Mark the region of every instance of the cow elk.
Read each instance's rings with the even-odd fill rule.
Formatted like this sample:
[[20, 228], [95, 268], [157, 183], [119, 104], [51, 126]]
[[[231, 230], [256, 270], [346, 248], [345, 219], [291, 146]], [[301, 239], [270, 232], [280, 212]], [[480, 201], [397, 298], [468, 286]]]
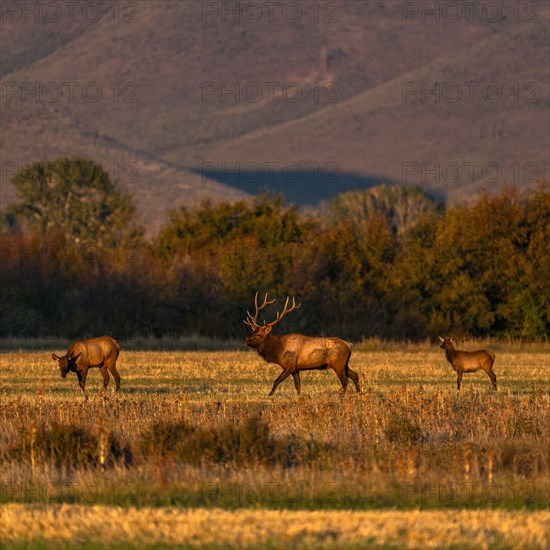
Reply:
[[247, 310], [247, 319], [243, 322], [252, 329], [253, 333], [243, 339], [243, 344], [255, 349], [262, 358], [268, 362], [278, 364], [283, 370], [274, 383], [269, 396], [273, 395], [279, 384], [292, 375], [297, 393], [300, 394], [300, 371], [311, 370], [323, 370], [330, 368], [334, 370], [340, 380], [344, 393], [350, 378], [355, 385], [356, 391], [360, 393], [359, 375], [347, 365], [352, 351], [352, 344], [336, 337], [311, 337], [295, 333], [274, 336], [271, 332], [273, 327], [282, 320], [284, 316], [300, 307], [292, 297], [292, 304], [289, 308], [290, 297], [287, 297], [282, 313], [277, 312], [275, 320], [269, 323], [258, 324], [258, 313], [268, 305], [273, 304], [276, 300], [268, 300], [267, 292], [262, 304], [258, 306], [258, 292], [255, 296], [255, 314], [251, 315]]
[[68, 349], [67, 353], [62, 357], [52, 354], [52, 358], [58, 362], [62, 378], [66, 378], [67, 373], [71, 371], [76, 373], [80, 387], [86, 400], [87, 396], [85, 389], [85, 384], [89, 368], [99, 368], [103, 378], [103, 394], [107, 388], [110, 379], [109, 372], [114, 376], [117, 392], [120, 388], [120, 376], [116, 368], [116, 363], [120, 349], [116, 341], [112, 338], [108, 336], [101, 337], [88, 339], [74, 342]]
[[454, 349], [454, 338], [446, 338], [438, 337], [441, 344], [440, 348], [444, 349], [446, 358], [453, 368], [457, 373], [457, 389], [460, 391], [463, 373], [475, 372], [482, 369], [487, 373], [491, 380], [494, 390], [497, 390], [497, 379], [492, 369], [495, 359], [495, 354], [487, 350], [481, 350], [470, 352], [458, 350]]

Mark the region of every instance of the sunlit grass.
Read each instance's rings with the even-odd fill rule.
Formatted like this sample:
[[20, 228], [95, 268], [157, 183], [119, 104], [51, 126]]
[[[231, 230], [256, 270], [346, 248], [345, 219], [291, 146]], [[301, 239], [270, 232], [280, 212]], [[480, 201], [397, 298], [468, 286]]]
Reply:
[[[461, 392], [456, 391], [456, 376], [440, 350], [354, 351], [349, 365], [360, 374], [363, 392], [357, 395], [351, 386], [343, 399], [339, 381], [332, 371], [302, 373], [302, 396], [297, 396], [291, 379], [281, 384], [273, 397], [267, 395], [281, 368], [267, 364], [252, 351], [123, 351], [118, 362], [123, 384], [119, 394], [109, 391], [107, 400], [100, 397], [101, 377], [97, 370], [90, 371], [87, 388], [91, 398], [84, 402], [74, 374], [62, 379], [50, 353], [63, 351], [60, 347], [45, 351], [14, 351], [0, 354], [0, 419], [1, 501], [4, 509], [43, 518], [44, 526], [54, 521], [56, 504], [105, 505], [128, 508], [191, 507], [207, 515], [212, 507], [234, 511], [228, 522], [238, 521], [240, 510], [260, 508], [284, 512], [322, 510], [335, 515], [337, 510], [375, 511], [368, 521], [376, 523], [377, 514], [394, 513], [410, 535], [398, 531], [388, 539], [372, 538], [370, 531], [357, 541], [343, 532], [334, 539], [344, 546], [371, 544], [419, 547], [403, 539], [431, 526], [433, 516], [417, 516], [418, 527], [410, 525], [416, 510], [446, 510], [443, 523], [464, 509], [481, 515], [468, 516], [480, 526], [466, 536], [457, 524], [442, 546], [478, 547], [478, 542], [506, 547], [537, 546], [541, 540], [537, 526], [531, 539], [519, 538], [510, 526], [523, 513], [528, 523], [537, 511], [549, 507], [550, 375], [548, 356], [543, 353], [500, 351], [494, 364], [500, 391], [493, 392], [488, 377], [482, 372], [465, 375]], [[83, 429], [92, 448], [81, 465], [59, 468], [39, 444], [36, 434], [47, 433], [54, 426]], [[254, 418], [267, 430], [275, 449], [291, 459], [271, 458], [251, 441], [244, 455], [239, 438], [251, 438], [245, 423]], [[141, 442], [158, 425], [169, 431], [184, 424], [195, 434], [188, 441], [177, 433], [174, 446], [162, 452], [153, 445], [145, 450]], [[104, 432], [133, 454], [131, 463], [112, 456], [102, 468], [94, 454]], [[330, 540], [316, 535], [288, 539], [283, 523], [277, 528], [276, 541], [323, 547]], [[483, 528], [482, 516], [496, 509], [509, 527], [497, 532]], [[213, 459], [211, 435], [215, 433], [220, 445], [236, 445], [226, 456]], [[117, 543], [117, 527], [109, 528], [99, 539]], [[11, 525], [10, 540], [17, 546], [27, 540]], [[201, 461], [189, 445], [201, 445], [208, 451]], [[68, 508], [67, 513], [86, 516], [86, 507]], [[8, 503], [39, 504], [43, 508], [17, 508]], [[268, 544], [268, 538], [259, 536], [251, 545]], [[235, 427], [238, 439], [223, 439]], [[310, 522], [306, 515], [295, 518], [303, 526]], [[93, 539], [76, 538], [93, 547]], [[208, 539], [196, 539], [197, 545], [209, 544]], [[251, 521], [261, 524], [262, 514]], [[52, 538], [43, 543], [55, 546]]]
[[[253, 352], [242, 351], [196, 352], [165, 352], [123, 351], [117, 365], [123, 378], [121, 397], [130, 395], [137, 398], [144, 398], [152, 393], [187, 394], [189, 399], [194, 401], [217, 397], [230, 401], [244, 398], [264, 401], [271, 403], [281, 399], [295, 398], [295, 391], [291, 379], [284, 382], [278, 389], [273, 399], [266, 399], [273, 382], [280, 372], [280, 367], [266, 363]], [[407, 385], [416, 386], [420, 385], [451, 392], [455, 389], [456, 375], [445, 359], [443, 352], [366, 352], [354, 351], [350, 365], [360, 373], [362, 386], [382, 394], [392, 387]], [[49, 352], [20, 352], [6, 352], [0, 355], [0, 383], [5, 396], [36, 397], [40, 391], [43, 398], [55, 400], [80, 395], [76, 377], [70, 373], [65, 381], [60, 378], [58, 369]], [[550, 379], [550, 359], [548, 354], [503, 352], [497, 355], [495, 366], [499, 387], [499, 396], [533, 392], [537, 388], [548, 392]], [[315, 398], [328, 392], [337, 394], [340, 387], [338, 379], [332, 371], [310, 371], [302, 374], [302, 396]], [[490, 393], [490, 381], [482, 371], [464, 376], [464, 390], [473, 389]], [[88, 392], [97, 392], [101, 385], [101, 376], [97, 370], [91, 370], [87, 382]]]
[[19, 548], [26, 544], [48, 548], [95, 548], [99, 541], [110, 548], [140, 548], [174, 546], [194, 548], [464, 548], [534, 549], [547, 547], [550, 513], [546, 512], [457, 511], [403, 512], [300, 511], [246, 510], [231, 512], [219, 509], [135, 508], [115, 508], [62, 505], [39, 507], [9, 505], [4, 507], [0, 534], [5, 548]]

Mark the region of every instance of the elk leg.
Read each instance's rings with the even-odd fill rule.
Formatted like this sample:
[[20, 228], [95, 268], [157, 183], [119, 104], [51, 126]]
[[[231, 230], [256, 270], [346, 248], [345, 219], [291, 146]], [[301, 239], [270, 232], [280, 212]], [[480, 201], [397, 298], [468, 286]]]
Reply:
[[294, 372], [296, 373], [292, 373], [292, 375], [297, 393], [300, 394], [300, 382], [299, 371]]
[[348, 382], [348, 378], [346, 374], [345, 369], [343, 369], [339, 374], [337, 371], [337, 374], [341, 382], [342, 387], [343, 389], [343, 393], [345, 393], [347, 386]]
[[79, 384], [80, 387], [83, 393], [85, 400], [89, 399], [88, 398], [88, 397], [85, 390], [85, 386], [87, 375], [87, 370], [85, 371], [76, 371], [77, 376]]
[[115, 386], [115, 391], [119, 391], [121, 383], [121, 378], [119, 373], [116, 368], [116, 363], [115, 365], [109, 366], [109, 370], [115, 380], [116, 388]]
[[292, 374], [292, 368], [288, 368], [283, 371], [275, 381], [271, 391], [268, 396], [272, 396], [274, 394], [275, 390], [278, 386], [278, 385]]
[[102, 391], [103, 395], [106, 391], [109, 383], [110, 378], [109, 374], [108, 369], [105, 365], [99, 369], [103, 377], [103, 389]]
[[457, 375], [457, 389], [460, 390], [461, 388], [461, 383], [463, 374], [462, 372], [458, 372]]
[[346, 373], [348, 377], [352, 380], [356, 388], [357, 393], [360, 393], [359, 374], [354, 371], [347, 366], [346, 367]]
[[492, 384], [494, 390], [497, 391], [497, 380], [496, 376], [492, 370], [493, 369], [488, 369], [490, 370], [486, 371], [491, 380]]

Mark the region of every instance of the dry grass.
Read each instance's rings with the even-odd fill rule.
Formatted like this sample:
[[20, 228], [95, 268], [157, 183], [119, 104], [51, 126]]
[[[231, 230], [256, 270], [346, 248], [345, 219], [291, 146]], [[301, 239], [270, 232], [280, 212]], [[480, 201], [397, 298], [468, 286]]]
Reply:
[[65, 544], [76, 547], [92, 542], [98, 545], [123, 545], [143, 548], [152, 545], [219, 548], [367, 548], [450, 548], [547, 548], [549, 543], [548, 528], [550, 512], [460, 511], [401, 512], [313, 511], [242, 510], [231, 512], [219, 509], [121, 508], [98, 506], [59, 505], [46, 507], [12, 505], [3, 507], [0, 535], [6, 548], [22, 542], [44, 546], [58, 547]]
[[[260, 400], [266, 403], [280, 403], [282, 399], [296, 397], [291, 381], [280, 386], [274, 399], [267, 399], [267, 394], [280, 371], [279, 367], [267, 364], [251, 351], [188, 352], [174, 351], [124, 351], [124, 346], [118, 365], [123, 377], [123, 395], [127, 398], [146, 399], [148, 395], [184, 393], [193, 401], [204, 401], [209, 398], [218, 398], [224, 401]], [[361, 374], [364, 388], [384, 393], [391, 387], [407, 385], [412, 388], [420, 384], [451, 394], [455, 386], [455, 376], [442, 351], [427, 351], [427, 344], [420, 344], [410, 351], [355, 351], [349, 364]], [[80, 396], [75, 376], [70, 374], [66, 381], [60, 379], [58, 370], [51, 358], [51, 351], [62, 352], [61, 348], [53, 350], [28, 352], [19, 347], [19, 351], [0, 353], [0, 383], [6, 398], [31, 397], [36, 401], [41, 391], [43, 399], [56, 401]], [[497, 354], [495, 369], [503, 395], [531, 392], [538, 387], [548, 393], [550, 380], [550, 358], [545, 346], [534, 352], [515, 352], [508, 349]], [[302, 375], [303, 398], [316, 398], [328, 392], [333, 396], [340, 387], [335, 373], [314, 371]], [[467, 392], [472, 388], [483, 391], [490, 388], [490, 383], [483, 373], [465, 374], [464, 388]], [[92, 370], [88, 379], [88, 390], [99, 389], [101, 376]], [[375, 341], [367, 345], [379, 347]]]
[[[257, 529], [236, 529], [232, 544], [238, 546], [250, 535], [250, 544], [274, 542], [297, 546], [365, 545], [425, 546], [424, 540], [439, 540], [442, 545], [541, 547], [548, 536], [540, 526], [550, 499], [550, 404], [548, 355], [540, 352], [498, 352], [495, 366], [500, 392], [494, 393], [484, 372], [465, 375], [462, 392], [457, 393], [454, 374], [439, 351], [354, 352], [351, 365], [360, 375], [364, 391], [358, 395], [349, 390], [342, 400], [338, 378], [331, 372], [312, 372], [302, 375], [302, 397], [297, 397], [291, 380], [283, 383], [272, 398], [266, 397], [280, 368], [266, 364], [251, 352], [122, 352], [120, 362], [123, 389], [118, 397], [98, 398], [101, 376], [93, 370], [88, 378], [89, 402], [83, 400], [74, 375], [62, 380], [49, 352], [15, 352], [0, 354], [0, 424], [0, 501], [4, 506], [3, 519], [14, 516], [43, 518], [43, 533], [61, 510], [87, 521], [89, 507], [59, 508], [57, 504], [122, 506], [128, 509], [128, 521], [147, 524], [138, 514], [151, 514], [161, 526], [172, 518], [183, 530], [154, 530], [161, 537], [189, 536], [185, 544], [207, 544], [209, 539], [193, 538], [190, 518], [205, 517], [205, 521], [246, 525], [243, 508], [279, 509], [273, 517], [290, 519], [266, 525], [256, 518]], [[24, 543], [23, 530], [8, 521], [9, 539]], [[373, 511], [365, 516], [351, 514], [344, 522], [338, 510]], [[441, 509], [441, 521], [414, 511]], [[116, 542], [123, 526], [103, 531]], [[315, 510], [327, 513], [327, 520], [305, 514]], [[134, 507], [171, 507], [171, 509], [135, 511]], [[390, 530], [386, 536], [374, 527], [382, 522]], [[134, 535], [148, 542], [148, 527]], [[42, 508], [18, 508], [15, 504], [38, 504]], [[443, 525], [455, 525], [445, 540]], [[354, 538], [355, 520], [363, 531]], [[174, 507], [197, 508], [185, 513]], [[236, 512], [226, 517], [220, 508]], [[64, 528], [77, 529], [64, 520]]]

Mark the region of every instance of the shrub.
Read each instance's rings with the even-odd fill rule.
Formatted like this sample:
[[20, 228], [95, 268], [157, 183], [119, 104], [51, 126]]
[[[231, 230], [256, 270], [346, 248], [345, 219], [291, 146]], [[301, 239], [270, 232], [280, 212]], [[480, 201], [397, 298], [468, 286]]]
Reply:
[[203, 428], [193, 428], [182, 422], [161, 422], [155, 424], [142, 434], [139, 444], [139, 449], [144, 457], [173, 453], [183, 463], [198, 464], [205, 462], [243, 466], [256, 464], [273, 465], [288, 467], [296, 465], [305, 459], [310, 460], [314, 457], [313, 447], [291, 439], [276, 439], [272, 435], [267, 424], [257, 414], [245, 418], [237, 424], [210, 425]]
[[121, 444], [117, 438], [111, 433], [105, 434], [105, 443], [102, 450], [100, 434], [79, 425], [55, 423], [48, 426], [42, 425], [38, 427], [34, 425], [27, 430], [23, 439], [23, 446], [12, 450], [11, 455], [16, 459], [29, 460], [35, 464], [48, 463], [60, 468], [76, 469], [81, 467], [112, 466], [118, 462], [129, 466], [133, 460], [130, 450]]
[[175, 450], [186, 441], [191, 433], [195, 430], [183, 422], [175, 422], [159, 421], [151, 425], [146, 431], [142, 433], [138, 443], [138, 447], [141, 454], [145, 456], [150, 456], [158, 454], [163, 455], [167, 454]]
[[413, 443], [419, 440], [421, 436], [421, 431], [417, 421], [404, 412], [400, 412], [398, 413], [393, 413], [389, 416], [385, 432], [386, 436], [391, 442], [404, 443]]

